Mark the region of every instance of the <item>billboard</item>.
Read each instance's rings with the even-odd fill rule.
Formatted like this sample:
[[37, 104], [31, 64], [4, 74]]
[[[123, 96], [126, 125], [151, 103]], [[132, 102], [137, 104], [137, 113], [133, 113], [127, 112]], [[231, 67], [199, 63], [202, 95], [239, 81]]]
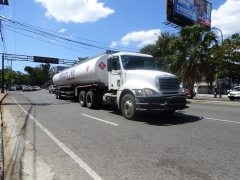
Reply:
[[167, 19], [171, 22], [180, 26], [187, 25], [192, 25], [196, 23], [199, 23], [206, 26], [207, 28], [211, 28], [211, 18], [212, 4], [204, 0], [167, 0], [167, 13], [168, 17]]

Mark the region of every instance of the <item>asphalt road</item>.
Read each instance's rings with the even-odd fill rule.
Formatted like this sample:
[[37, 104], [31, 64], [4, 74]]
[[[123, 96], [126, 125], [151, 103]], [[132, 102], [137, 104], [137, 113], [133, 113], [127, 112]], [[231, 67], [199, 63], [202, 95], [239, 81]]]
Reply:
[[161, 180], [180, 179], [184, 180], [189, 179], [240, 179], [240, 158], [239, 154], [240, 144], [240, 102], [199, 100], [190, 100], [189, 109], [178, 111], [171, 116], [164, 116], [159, 113], [155, 114], [145, 113], [140, 115], [139, 119], [135, 121], [127, 120], [123, 117], [117, 108], [109, 106], [105, 106], [99, 110], [90, 110], [86, 108], [81, 108], [77, 101], [69, 100], [56, 100], [54, 94], [50, 94], [45, 90], [35, 92], [10, 92], [5, 101], [4, 107], [10, 112], [16, 120], [18, 130], [33, 146], [37, 156], [42, 158], [46, 164], [50, 166], [51, 170], [54, 174], [54, 179], [77, 179], [81, 180], [90, 179], [104, 179], [108, 180], [117, 179], [159, 179]]

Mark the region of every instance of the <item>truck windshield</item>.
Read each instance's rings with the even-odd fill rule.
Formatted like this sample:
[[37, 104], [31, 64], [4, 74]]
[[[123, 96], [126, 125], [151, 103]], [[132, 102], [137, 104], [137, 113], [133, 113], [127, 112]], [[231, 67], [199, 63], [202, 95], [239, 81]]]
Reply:
[[148, 57], [136, 56], [122, 55], [121, 58], [123, 66], [124, 69], [127, 70], [156, 70], [156, 68], [155, 63], [153, 58]]

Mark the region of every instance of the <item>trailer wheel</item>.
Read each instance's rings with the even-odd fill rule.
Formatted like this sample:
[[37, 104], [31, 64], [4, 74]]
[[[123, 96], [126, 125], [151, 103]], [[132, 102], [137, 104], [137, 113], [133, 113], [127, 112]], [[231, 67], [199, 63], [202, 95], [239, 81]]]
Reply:
[[79, 95], [79, 102], [82, 107], [86, 107], [86, 92], [85, 91], [81, 91]]
[[88, 91], [86, 97], [86, 104], [89, 109], [94, 109], [96, 105], [96, 96], [95, 95], [92, 91]]
[[130, 94], [127, 94], [123, 96], [121, 103], [121, 109], [123, 116], [127, 119], [134, 119], [137, 115], [136, 106], [136, 102], [134, 97]]

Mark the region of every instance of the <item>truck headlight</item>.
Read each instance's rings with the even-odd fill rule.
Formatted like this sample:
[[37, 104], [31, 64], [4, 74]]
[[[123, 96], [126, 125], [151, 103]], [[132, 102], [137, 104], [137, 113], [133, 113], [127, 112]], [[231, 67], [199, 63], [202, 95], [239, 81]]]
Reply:
[[155, 95], [156, 94], [153, 90], [147, 89], [145, 89], [146, 94], [149, 95]]
[[135, 91], [137, 97], [138, 96], [144, 97], [154, 95], [156, 94], [153, 90], [149, 89], [142, 89], [140, 90], [141, 89]]

